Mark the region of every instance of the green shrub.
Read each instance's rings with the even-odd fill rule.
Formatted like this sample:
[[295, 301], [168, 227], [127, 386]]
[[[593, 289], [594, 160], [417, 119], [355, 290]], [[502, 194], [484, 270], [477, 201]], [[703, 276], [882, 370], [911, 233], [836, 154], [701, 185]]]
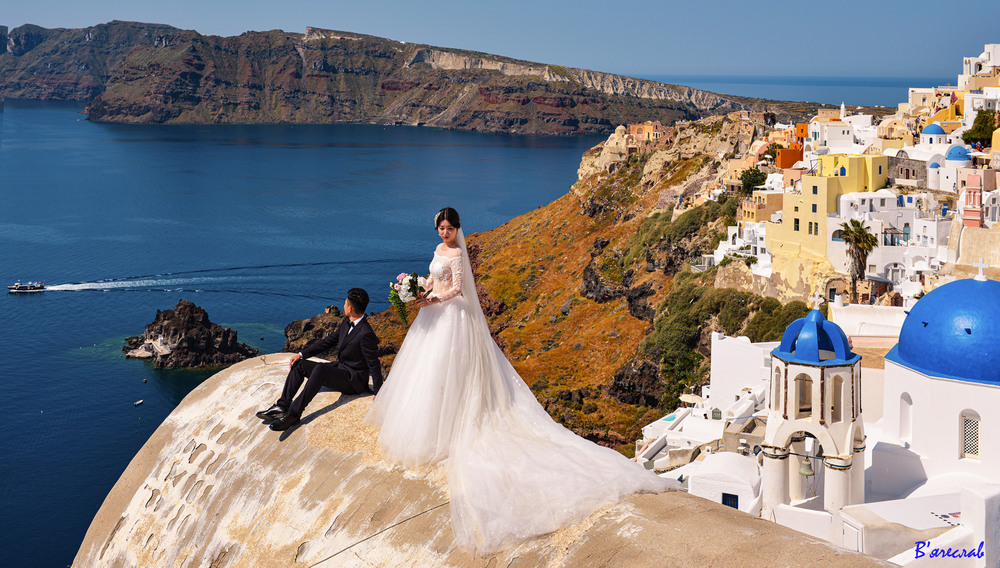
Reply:
[[990, 145], [994, 129], [994, 123], [996, 115], [995, 111], [984, 109], [978, 111], [972, 127], [962, 134], [963, 141], [967, 144], [979, 143], [985, 146]]
[[808, 314], [809, 308], [804, 302], [794, 301], [784, 305], [774, 298], [764, 298], [759, 305], [759, 310], [750, 320], [744, 333], [752, 342], [778, 341], [786, 328], [794, 321]]
[[622, 265], [626, 267], [631, 266], [634, 261], [645, 253], [647, 248], [659, 242], [671, 224], [672, 206], [668, 210], [655, 213], [643, 219], [636, 235], [631, 238], [627, 246], [628, 250], [622, 261]]
[[672, 243], [692, 235], [697, 232], [705, 221], [705, 207], [696, 207], [684, 212], [666, 229], [664, 233], [667, 240]]
[[773, 298], [766, 298], [733, 289], [715, 288], [699, 284], [699, 275], [683, 272], [676, 275], [671, 289], [657, 307], [657, 316], [654, 321], [653, 329], [640, 346], [640, 353], [650, 360], [659, 361], [661, 379], [664, 384], [664, 391], [658, 402], [660, 410], [678, 407], [680, 394], [702, 381], [707, 370], [703, 356], [697, 350], [703, 331], [714, 317], [717, 324], [727, 335], [745, 334], [754, 342], [779, 340], [789, 324], [809, 313], [808, 305], [798, 300], [785, 305]]

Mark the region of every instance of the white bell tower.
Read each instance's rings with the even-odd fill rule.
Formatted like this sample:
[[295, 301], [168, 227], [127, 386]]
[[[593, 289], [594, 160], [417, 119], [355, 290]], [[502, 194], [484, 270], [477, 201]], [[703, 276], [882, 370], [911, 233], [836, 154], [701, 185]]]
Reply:
[[[837, 325], [827, 321], [818, 308], [818, 293], [814, 299], [816, 306], [807, 316], [795, 321], [786, 329], [779, 346], [772, 351], [771, 395], [763, 449], [763, 474], [762, 517], [775, 520], [775, 508], [805, 500], [803, 477], [813, 475], [813, 468], [823, 467], [823, 508], [837, 518], [843, 506], [863, 503], [865, 498], [864, 473], [865, 435], [861, 412], [860, 356], [852, 352], [846, 335]], [[811, 451], [807, 453], [806, 438], [814, 438]], [[840, 528], [837, 522], [830, 526]]]

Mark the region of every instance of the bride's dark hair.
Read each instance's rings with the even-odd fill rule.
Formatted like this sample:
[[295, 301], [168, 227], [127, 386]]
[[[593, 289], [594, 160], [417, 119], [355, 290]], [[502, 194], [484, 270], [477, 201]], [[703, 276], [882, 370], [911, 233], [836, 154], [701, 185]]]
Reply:
[[447, 220], [451, 225], [457, 229], [460, 228], [460, 220], [458, 212], [454, 209], [449, 207], [444, 207], [435, 216], [434, 223], [435, 229], [443, 220]]

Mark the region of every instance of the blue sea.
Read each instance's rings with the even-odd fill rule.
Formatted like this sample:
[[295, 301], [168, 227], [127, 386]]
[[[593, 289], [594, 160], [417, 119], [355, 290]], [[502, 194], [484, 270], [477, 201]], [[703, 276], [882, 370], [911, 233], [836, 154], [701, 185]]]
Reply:
[[213, 321], [236, 329], [241, 340], [269, 353], [282, 349], [284, 325], [342, 303], [348, 287], [365, 286], [374, 298], [370, 310], [385, 310], [387, 282], [401, 271], [425, 271], [437, 239], [431, 218], [441, 206], [460, 210], [467, 233], [489, 229], [565, 194], [574, 180], [581, 155], [601, 138], [506, 136], [419, 128], [348, 125], [151, 126], [102, 124], [85, 121], [79, 105], [7, 101], [0, 113], [0, 281], [44, 280], [50, 290], [36, 295], [0, 295], [0, 398], [5, 409], [0, 432], [0, 547], [4, 564], [45, 567], [70, 565], [96, 510], [135, 454], [172, 409], [210, 373], [156, 370], [146, 362], [122, 358], [123, 339], [140, 333], [157, 313], [186, 298], [205, 308]]
[[848, 77], [725, 75], [640, 75], [641, 78], [686, 86], [717, 93], [778, 100], [814, 102], [837, 105], [844, 103], [850, 106], [878, 106], [895, 107], [898, 103], [907, 101], [909, 87], [933, 87], [956, 83], [957, 77]]

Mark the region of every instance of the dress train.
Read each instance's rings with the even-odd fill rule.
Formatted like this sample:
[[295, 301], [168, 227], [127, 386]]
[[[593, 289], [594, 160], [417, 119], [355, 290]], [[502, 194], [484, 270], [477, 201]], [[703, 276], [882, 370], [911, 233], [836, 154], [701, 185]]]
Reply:
[[378, 442], [387, 460], [410, 468], [438, 464], [446, 469], [450, 494], [452, 522], [457, 542], [466, 549], [489, 553], [577, 522], [595, 510], [636, 492], [659, 492], [678, 487], [676, 481], [660, 478], [617, 452], [585, 440], [552, 420], [492, 339], [476, 294], [463, 237], [460, 230], [461, 262], [436, 254], [431, 266], [435, 294], [451, 285], [461, 287], [461, 294], [421, 309], [411, 326], [385, 382], [364, 421], [380, 428]]

